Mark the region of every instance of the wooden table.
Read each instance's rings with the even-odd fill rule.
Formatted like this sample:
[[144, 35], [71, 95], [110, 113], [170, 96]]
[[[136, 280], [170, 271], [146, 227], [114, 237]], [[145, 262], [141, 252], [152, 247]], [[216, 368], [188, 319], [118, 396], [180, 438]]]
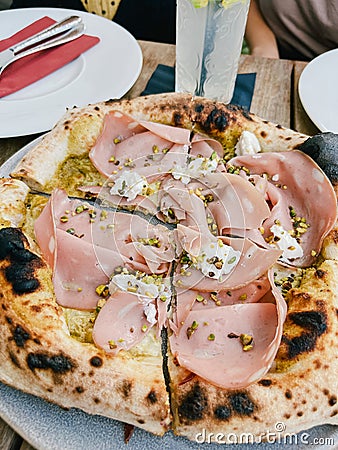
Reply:
[[[252, 103], [251, 111], [266, 119], [287, 127], [291, 127], [300, 132], [311, 135], [318, 133], [317, 129], [307, 116], [301, 105], [298, 95], [298, 81], [301, 73], [306, 63], [283, 60], [275, 60], [242, 55], [240, 62], [239, 73], [257, 72], [255, 88]], [[175, 46], [171, 45], [140, 41], [144, 59], [142, 72], [132, 89], [126, 94], [125, 98], [132, 98], [138, 96], [144, 89], [151, 75], [159, 63], [174, 66], [175, 60]], [[33, 448], [8, 426], [5, 422], [0, 419], [0, 450], [32, 450]], [[34, 139], [36, 135], [0, 139], [0, 166], [19, 149], [27, 143]]]

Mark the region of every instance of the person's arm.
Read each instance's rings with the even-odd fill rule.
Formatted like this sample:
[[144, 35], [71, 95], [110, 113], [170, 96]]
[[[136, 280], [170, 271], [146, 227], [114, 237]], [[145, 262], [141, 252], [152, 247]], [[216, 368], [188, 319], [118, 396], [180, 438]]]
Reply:
[[248, 16], [246, 28], [245, 38], [249, 47], [251, 55], [260, 56], [271, 58], [279, 58], [278, 48], [275, 35], [264, 20], [256, 0], [251, 0]]

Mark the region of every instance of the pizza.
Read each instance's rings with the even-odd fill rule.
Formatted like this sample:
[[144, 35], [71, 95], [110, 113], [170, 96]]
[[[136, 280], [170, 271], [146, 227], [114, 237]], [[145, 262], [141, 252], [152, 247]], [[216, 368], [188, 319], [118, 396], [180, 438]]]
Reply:
[[211, 443], [232, 434], [249, 433], [264, 440], [264, 434], [283, 421], [288, 435], [320, 424], [337, 424], [338, 243], [336, 182], [337, 178], [337, 138], [331, 132], [310, 137], [268, 122], [238, 107], [184, 94], [162, 94], [126, 100], [114, 100], [72, 109], [25, 154], [9, 176], [0, 180], [0, 262], [1, 298], [0, 381], [65, 408], [75, 408], [121, 421], [162, 436], [169, 429], [194, 441], [204, 431]]

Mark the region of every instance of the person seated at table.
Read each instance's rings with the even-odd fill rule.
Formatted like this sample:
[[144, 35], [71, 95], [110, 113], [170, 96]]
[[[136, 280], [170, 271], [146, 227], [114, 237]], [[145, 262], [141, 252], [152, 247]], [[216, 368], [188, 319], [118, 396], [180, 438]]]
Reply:
[[251, 0], [246, 30], [246, 40], [252, 55], [266, 57], [308, 61], [324, 52], [338, 47], [338, 0]]
[[91, 12], [108, 18], [119, 24], [129, 31], [136, 39], [175, 44], [176, 4], [175, 0], [116, 0], [105, 7], [106, 2], [98, 0], [13, 0], [11, 8], [44, 7], [51, 7], [73, 9]]

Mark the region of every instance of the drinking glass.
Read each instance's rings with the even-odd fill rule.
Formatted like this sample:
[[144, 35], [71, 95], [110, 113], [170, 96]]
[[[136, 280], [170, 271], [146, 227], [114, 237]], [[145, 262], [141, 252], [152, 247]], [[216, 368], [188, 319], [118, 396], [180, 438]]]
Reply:
[[175, 92], [186, 92], [196, 95], [219, 100], [225, 103], [229, 103], [233, 94], [245, 29], [250, 0], [177, 0], [176, 54]]

